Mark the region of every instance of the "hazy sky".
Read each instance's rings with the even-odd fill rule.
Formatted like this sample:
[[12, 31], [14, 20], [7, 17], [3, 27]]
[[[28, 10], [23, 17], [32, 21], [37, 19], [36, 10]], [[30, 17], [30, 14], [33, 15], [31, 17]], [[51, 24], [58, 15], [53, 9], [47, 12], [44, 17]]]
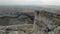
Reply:
[[60, 0], [0, 0], [0, 5], [59, 5], [60, 7]]

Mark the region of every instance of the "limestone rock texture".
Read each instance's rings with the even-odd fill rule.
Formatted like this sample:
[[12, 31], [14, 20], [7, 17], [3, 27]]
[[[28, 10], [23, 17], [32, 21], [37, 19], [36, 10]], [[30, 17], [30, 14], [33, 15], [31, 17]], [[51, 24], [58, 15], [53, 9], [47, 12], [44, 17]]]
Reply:
[[[53, 11], [49, 12], [49, 10], [41, 10], [33, 9], [29, 9], [25, 8], [27, 9], [23, 8], [15, 8], [9, 7], [1, 8], [0, 6], [0, 34], [6, 33], [6, 32], [10, 34], [15, 34], [15, 33], [19, 34], [17, 33], [28, 34], [35, 34], [33, 30], [33, 26], [35, 18], [35, 11], [37, 11], [37, 17], [38, 17], [36, 21], [37, 21], [36, 26], [37, 24], [38, 30], [39, 33], [37, 34], [60, 34], [60, 14], [57, 10], [57, 14], [56, 12], [51, 12]], [[38, 13], [39, 13], [39, 14], [38, 15]]]

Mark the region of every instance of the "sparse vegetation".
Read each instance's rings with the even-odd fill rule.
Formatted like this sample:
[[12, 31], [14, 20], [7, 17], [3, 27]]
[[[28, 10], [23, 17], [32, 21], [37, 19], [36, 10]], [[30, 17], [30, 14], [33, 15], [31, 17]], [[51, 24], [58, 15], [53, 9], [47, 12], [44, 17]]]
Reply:
[[[36, 27], [38, 28], [34, 28], [37, 29], [35, 31], [37, 30], [37, 31], [42, 33], [43, 32], [43, 34], [45, 33], [45, 34], [51, 34], [51, 32], [53, 32], [53, 34], [56, 34], [55, 32], [56, 32], [55, 29], [58, 30], [59, 27], [60, 25], [60, 14], [59, 13], [49, 12], [48, 10], [44, 10], [42, 9], [42, 10], [40, 10], [39, 9], [37, 10], [37, 9], [27, 9], [27, 8], [26, 9], [22, 9], [22, 8], [13, 8], [12, 6], [11, 8], [0, 8], [0, 25], [1, 27], [0, 27], [0, 30], [4, 30], [5, 31], [5, 30], [10, 28], [10, 29], [13, 29], [14, 31], [20, 31], [20, 30], [23, 30], [21, 32], [26, 33], [26, 34], [31, 34], [31, 33], [34, 33], [34, 31], [33, 31], [33, 25], [32, 24], [34, 24], [34, 20], [36, 21], [35, 25], [37, 25]], [[37, 19], [35, 20], [35, 15]], [[15, 28], [19, 28], [19, 30]], [[34, 14], [37, 13], [37, 15]], [[31, 24], [30, 27], [29, 24]], [[22, 24], [24, 25], [22, 26]], [[25, 26], [25, 24], [27, 25]], [[39, 18], [39, 17], [41, 17]], [[22, 28], [20, 29], [20, 28]], [[11, 9], [12, 8], [12, 9]], [[20, 33], [20, 32], [19, 32]]]

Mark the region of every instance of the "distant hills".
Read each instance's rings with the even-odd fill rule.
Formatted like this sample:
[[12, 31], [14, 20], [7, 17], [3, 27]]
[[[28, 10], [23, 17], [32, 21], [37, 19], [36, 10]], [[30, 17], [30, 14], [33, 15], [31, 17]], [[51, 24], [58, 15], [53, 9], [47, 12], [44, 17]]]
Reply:
[[11, 7], [22, 8], [51, 8], [56, 9], [60, 9], [60, 6], [50, 5], [12, 5], [8, 6], [7, 5], [3, 6], [0, 6], [1, 7]]

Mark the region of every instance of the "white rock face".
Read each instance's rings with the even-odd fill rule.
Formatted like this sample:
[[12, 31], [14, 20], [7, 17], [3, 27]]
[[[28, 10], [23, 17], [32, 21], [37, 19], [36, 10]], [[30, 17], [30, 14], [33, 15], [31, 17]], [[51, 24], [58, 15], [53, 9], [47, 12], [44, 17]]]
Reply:
[[18, 31], [12, 31], [8, 34], [19, 34]]
[[54, 29], [54, 33], [56, 34], [60, 34], [60, 26], [58, 26], [58, 27]]
[[60, 26], [56, 27], [53, 31], [47, 33], [50, 34], [60, 34]]
[[50, 31], [52, 32], [48, 32], [48, 34], [54, 34], [54, 31]]
[[2, 30], [0, 30], [0, 34], [3, 34], [5, 32]]

